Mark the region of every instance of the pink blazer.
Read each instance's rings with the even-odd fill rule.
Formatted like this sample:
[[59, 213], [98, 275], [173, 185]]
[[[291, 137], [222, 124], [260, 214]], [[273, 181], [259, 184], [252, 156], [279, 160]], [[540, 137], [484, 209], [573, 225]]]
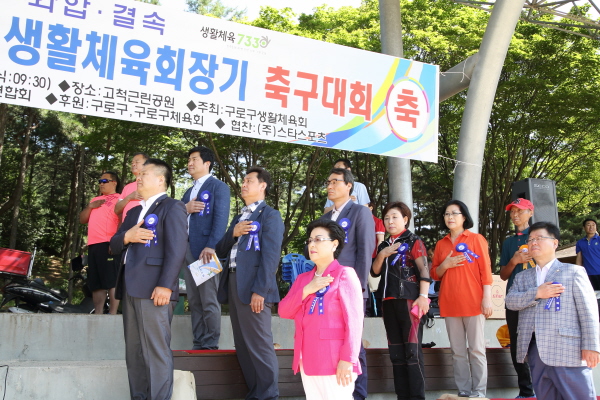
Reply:
[[313, 278], [316, 269], [299, 275], [287, 295], [279, 304], [279, 317], [295, 320], [294, 352], [293, 367], [294, 373], [298, 373], [301, 357], [305, 373], [310, 376], [318, 376], [335, 375], [339, 360], [351, 362], [354, 366], [353, 371], [360, 374], [361, 370], [358, 358], [361, 342], [364, 318], [362, 288], [357, 275], [353, 268], [342, 266], [335, 259], [324, 272], [324, 276], [331, 275], [334, 279], [329, 290], [323, 297], [324, 305], [324, 314], [319, 314], [318, 302], [312, 315], [308, 313], [316, 296], [312, 294], [302, 300], [302, 293], [304, 288]]

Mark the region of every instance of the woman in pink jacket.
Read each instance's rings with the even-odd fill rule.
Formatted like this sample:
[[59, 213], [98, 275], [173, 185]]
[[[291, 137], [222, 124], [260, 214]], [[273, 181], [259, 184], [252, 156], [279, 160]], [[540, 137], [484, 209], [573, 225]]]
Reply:
[[307, 229], [309, 236], [307, 243], [310, 259], [317, 265], [314, 269], [298, 276], [287, 295], [279, 304], [280, 317], [295, 320], [295, 329], [293, 369], [295, 374], [300, 371], [307, 400], [320, 399], [338, 399], [351, 400], [355, 379], [361, 372], [358, 356], [360, 348], [363, 325], [363, 302], [361, 285], [354, 269], [340, 265], [336, 259], [344, 246], [345, 232], [336, 222], [328, 220], [319, 220], [311, 222]]

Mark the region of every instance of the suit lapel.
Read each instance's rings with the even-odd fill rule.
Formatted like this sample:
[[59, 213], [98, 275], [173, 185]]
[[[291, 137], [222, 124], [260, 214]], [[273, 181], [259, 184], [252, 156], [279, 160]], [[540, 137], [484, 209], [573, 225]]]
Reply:
[[193, 184], [192, 187], [188, 188], [184, 194], [182, 198], [182, 200], [184, 203], [188, 203], [191, 199], [190, 200], [191, 194], [192, 189], [193, 191]]
[[164, 194], [157, 199], [148, 210], [144, 216], [144, 221], [146, 217], [154, 212], [159, 205], [168, 197], [166, 196], [168, 195]]
[[214, 176], [209, 176], [202, 185], [199, 190], [199, 195], [205, 190], [207, 190], [210, 185], [211, 180], [213, 177]]
[[562, 267], [562, 263], [557, 260], [550, 267], [545, 279], [545, 282], [553, 282], [555, 277], [558, 275]]
[[350, 200], [343, 209], [338, 218], [337, 219], [338, 223], [342, 218], [348, 218], [349, 214], [350, 216], [350, 211], [355, 204], [354, 204], [352, 200]]

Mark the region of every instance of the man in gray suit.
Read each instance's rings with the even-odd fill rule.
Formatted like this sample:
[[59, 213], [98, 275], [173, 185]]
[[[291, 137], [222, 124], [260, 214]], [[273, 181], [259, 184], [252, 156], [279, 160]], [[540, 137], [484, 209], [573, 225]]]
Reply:
[[233, 219], [228, 230], [216, 246], [216, 251], [219, 258], [227, 258], [219, 285], [218, 298], [222, 304], [229, 304], [236, 353], [249, 391], [245, 399], [267, 400], [278, 398], [278, 362], [274, 350], [271, 326], [271, 311], [273, 304], [280, 301], [276, 278], [276, 274], [280, 261], [284, 227], [279, 211], [267, 206], [264, 200], [266, 193], [271, 185], [271, 178], [268, 172], [260, 167], [252, 167], [247, 171], [242, 187], [241, 194], [246, 206], [242, 209], [242, 213]]
[[182, 199], [186, 205], [188, 223], [189, 245], [184, 272], [189, 306], [191, 313], [193, 337], [193, 350], [218, 350], [221, 326], [221, 308], [217, 298], [217, 291], [220, 278], [220, 274], [197, 286], [187, 265], [201, 259], [203, 264], [210, 262], [214, 254], [216, 245], [225, 232], [229, 216], [230, 202], [230, 189], [224, 182], [212, 176], [211, 172], [215, 159], [214, 153], [206, 147], [200, 146], [191, 149], [188, 153], [188, 171], [194, 181], [193, 186], [186, 191]]
[[187, 246], [186, 218], [185, 205], [180, 201], [167, 197], [166, 192], [172, 178], [172, 168], [164, 161], [150, 158], [145, 163], [137, 179], [137, 191], [142, 197], [140, 204], [129, 211], [123, 223], [109, 243], [114, 254], [122, 254], [116, 289], [116, 297], [122, 300], [124, 333], [126, 349], [126, 362], [129, 380], [131, 400], [170, 400], [173, 388], [173, 358], [170, 346], [173, 310], [178, 297], [178, 275], [183, 263]]
[[595, 294], [583, 267], [559, 262], [556, 258], [555, 253], [560, 236], [559, 228], [550, 223], [538, 222], [530, 227], [528, 243], [530, 252], [537, 264], [535, 268], [528, 269], [517, 274], [506, 298], [506, 304], [509, 309], [519, 311], [517, 361], [523, 363], [527, 355], [531, 370], [534, 389], [538, 398], [546, 400], [573, 399], [596, 399], [592, 370], [600, 360], [600, 332], [598, 320], [598, 309]]
[[[366, 309], [366, 302], [369, 295], [368, 282], [368, 276], [372, 262], [372, 255], [375, 245], [373, 238], [373, 232], [375, 232], [375, 224], [371, 212], [368, 207], [354, 203], [351, 199], [354, 185], [354, 179], [350, 170], [341, 168], [334, 168], [330, 172], [326, 185], [329, 200], [333, 201], [333, 209], [325, 214], [321, 218], [338, 222], [346, 232], [347, 241], [338, 259], [340, 264], [354, 268], [361, 282], [365, 311]], [[359, 355], [362, 371], [355, 382], [354, 399], [361, 400], [367, 398], [367, 376], [366, 353], [362, 345]]]

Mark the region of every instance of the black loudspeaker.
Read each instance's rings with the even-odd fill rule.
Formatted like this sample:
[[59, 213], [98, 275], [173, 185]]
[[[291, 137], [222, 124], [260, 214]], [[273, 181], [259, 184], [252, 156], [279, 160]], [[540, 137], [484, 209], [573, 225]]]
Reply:
[[542, 222], [549, 222], [554, 224], [559, 228], [559, 223], [557, 207], [556, 186], [555, 181], [543, 179], [537, 179], [529, 178], [512, 183], [512, 200], [519, 198], [524, 198], [531, 201], [535, 208], [531, 223]]

